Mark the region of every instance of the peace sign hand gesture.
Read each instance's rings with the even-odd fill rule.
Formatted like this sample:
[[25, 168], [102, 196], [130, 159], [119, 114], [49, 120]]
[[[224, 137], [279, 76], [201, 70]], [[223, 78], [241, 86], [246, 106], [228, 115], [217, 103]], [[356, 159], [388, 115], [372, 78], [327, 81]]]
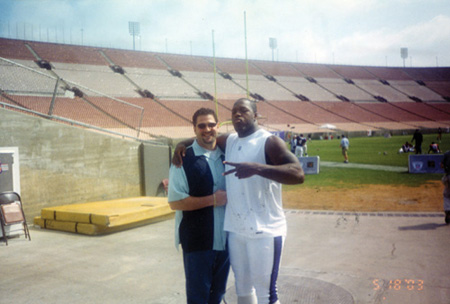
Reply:
[[240, 179], [247, 178], [248, 178], [254, 175], [257, 175], [260, 171], [260, 164], [256, 163], [246, 162], [239, 163], [224, 161], [223, 163], [226, 165], [233, 166], [234, 168], [223, 173], [224, 176], [234, 173], [236, 174], [234, 175]]

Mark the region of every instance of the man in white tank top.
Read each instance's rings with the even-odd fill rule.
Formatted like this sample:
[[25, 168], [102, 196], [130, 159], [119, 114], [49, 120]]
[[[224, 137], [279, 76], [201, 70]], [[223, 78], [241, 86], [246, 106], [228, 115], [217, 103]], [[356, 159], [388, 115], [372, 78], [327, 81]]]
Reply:
[[256, 103], [246, 99], [239, 99], [234, 105], [232, 111], [232, 121], [237, 134], [229, 134], [223, 147], [223, 136], [218, 143], [220, 147], [225, 149], [226, 181], [228, 203], [226, 209], [224, 229], [229, 233], [228, 240], [230, 260], [235, 277], [238, 304], [254, 304], [279, 303], [276, 284], [281, 258], [281, 254], [286, 233], [286, 221], [282, 206], [281, 193], [281, 184], [299, 184], [304, 182], [304, 173], [301, 165], [298, 160], [287, 148], [283, 140], [260, 128], [257, 123]]
[[[223, 134], [217, 138], [217, 144], [225, 153], [227, 201], [225, 216], [224, 230], [228, 232], [228, 241], [230, 260], [235, 277], [236, 293], [238, 297], [238, 304], [270, 304], [279, 303], [276, 285], [286, 231], [286, 221], [282, 206], [281, 193], [281, 184], [300, 184], [304, 182], [304, 173], [301, 165], [296, 157], [287, 148], [283, 140], [260, 128], [257, 123], [257, 111], [255, 102], [247, 99], [240, 99], [235, 102], [232, 111], [232, 121], [237, 134]], [[176, 158], [182, 153], [182, 147], [188, 146], [192, 142], [188, 140], [179, 144], [174, 154], [174, 163], [179, 166], [182, 161]]]

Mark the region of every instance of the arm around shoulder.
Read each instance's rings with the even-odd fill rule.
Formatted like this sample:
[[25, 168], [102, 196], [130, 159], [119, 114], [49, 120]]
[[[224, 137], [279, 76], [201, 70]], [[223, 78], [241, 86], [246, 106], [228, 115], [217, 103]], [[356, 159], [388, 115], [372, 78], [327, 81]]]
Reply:
[[183, 160], [182, 160], [185, 155], [186, 149], [188, 146], [192, 145], [195, 139], [194, 138], [190, 138], [179, 142], [176, 146], [172, 158], [172, 164], [179, 168], [180, 167], [182, 166]]
[[225, 133], [220, 135], [219, 135], [216, 140], [217, 145], [224, 153], [226, 149], [226, 145], [227, 139], [230, 134], [231, 133]]

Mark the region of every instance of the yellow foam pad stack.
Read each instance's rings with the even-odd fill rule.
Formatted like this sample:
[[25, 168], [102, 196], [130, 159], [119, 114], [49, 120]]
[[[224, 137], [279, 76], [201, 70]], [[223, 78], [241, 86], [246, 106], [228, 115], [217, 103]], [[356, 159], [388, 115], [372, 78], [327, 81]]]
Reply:
[[45, 208], [41, 210], [41, 216], [34, 219], [34, 224], [47, 229], [66, 231], [84, 234], [93, 235], [115, 232], [167, 219], [173, 217], [174, 213], [170, 208], [166, 197], [134, 197], [114, 200], [75, 204]]

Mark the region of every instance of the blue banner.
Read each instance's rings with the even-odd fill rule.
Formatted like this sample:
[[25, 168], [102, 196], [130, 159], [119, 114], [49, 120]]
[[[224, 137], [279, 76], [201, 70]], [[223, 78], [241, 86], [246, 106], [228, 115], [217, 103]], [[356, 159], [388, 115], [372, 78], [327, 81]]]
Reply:
[[409, 155], [409, 173], [444, 173], [444, 169], [440, 165], [443, 159], [443, 154], [418, 154], [414, 155]]

